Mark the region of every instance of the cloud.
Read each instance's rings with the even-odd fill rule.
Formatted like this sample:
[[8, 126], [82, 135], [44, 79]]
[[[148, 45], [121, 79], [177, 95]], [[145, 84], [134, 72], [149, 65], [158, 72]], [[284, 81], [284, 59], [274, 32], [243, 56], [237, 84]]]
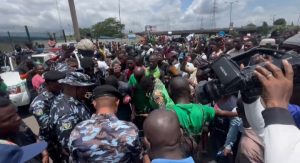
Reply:
[[[186, 0], [120, 0], [121, 8], [121, 21], [125, 24], [126, 28], [125, 32], [129, 30], [138, 31], [143, 31], [146, 25], [153, 25], [157, 26], [157, 30], [196, 29], [202, 27], [207, 28], [211, 27], [211, 20], [213, 8], [213, 0], [194, 0], [188, 5]], [[0, 31], [14, 30], [19, 31], [24, 29], [24, 25], [28, 25], [31, 31], [57, 31], [63, 28], [68, 32], [72, 32], [72, 22], [70, 16], [70, 12], [67, 0], [1, 0], [0, 11]], [[259, 0], [240, 0], [233, 4], [232, 13], [232, 19], [235, 26], [240, 26], [252, 23], [259, 25], [265, 20], [270, 21], [270, 15], [277, 14], [278, 16], [286, 18], [289, 23], [293, 19], [297, 19], [296, 15], [292, 16], [294, 10], [296, 14], [298, 9], [294, 6], [300, 6], [300, 3], [292, 0], [285, 1], [292, 1], [296, 4], [292, 6], [282, 6], [288, 2], [283, 3], [277, 0], [271, 4], [266, 4]], [[109, 17], [119, 18], [118, 0], [74, 0], [79, 24], [80, 27], [88, 27]], [[227, 27], [229, 23], [229, 13], [230, 7], [226, 0], [216, 0], [216, 21], [217, 27]], [[288, 12], [282, 11], [282, 8], [289, 8]], [[182, 5], [189, 6], [182, 10]]]
[[254, 8], [253, 11], [255, 14], [263, 14], [265, 10], [262, 6], [258, 6]]

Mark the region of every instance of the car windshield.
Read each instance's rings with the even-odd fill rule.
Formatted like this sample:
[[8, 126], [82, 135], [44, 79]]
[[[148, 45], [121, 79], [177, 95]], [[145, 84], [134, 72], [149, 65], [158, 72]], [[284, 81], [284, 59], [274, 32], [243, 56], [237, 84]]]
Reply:
[[32, 61], [36, 64], [43, 64], [44, 62], [44, 57], [32, 57]]

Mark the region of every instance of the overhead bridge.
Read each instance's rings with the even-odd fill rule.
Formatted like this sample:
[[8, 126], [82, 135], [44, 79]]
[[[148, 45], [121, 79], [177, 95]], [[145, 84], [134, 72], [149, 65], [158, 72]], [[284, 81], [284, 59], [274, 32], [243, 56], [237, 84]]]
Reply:
[[[177, 35], [186, 36], [193, 33], [196, 34], [203, 34], [214, 35], [219, 32], [222, 31], [223, 31], [228, 34], [230, 30], [228, 29], [230, 28], [217, 28], [213, 29], [205, 29], [187, 30], [177, 30], [171, 31], [172, 33], [172, 35]], [[239, 28], [235, 28], [234, 30], [242, 34], [253, 33], [257, 32], [257, 27], [241, 27]], [[150, 32], [151, 34], [160, 35], [167, 35], [169, 31], [153, 31], [155, 32]], [[138, 32], [137, 35], [142, 35], [146, 34], [146, 32]]]

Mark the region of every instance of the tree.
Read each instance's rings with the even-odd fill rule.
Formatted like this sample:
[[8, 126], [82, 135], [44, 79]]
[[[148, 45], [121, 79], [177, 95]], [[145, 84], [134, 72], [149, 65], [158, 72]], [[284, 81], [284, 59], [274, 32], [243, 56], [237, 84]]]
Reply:
[[80, 31], [80, 35], [81, 37], [85, 37], [88, 33], [91, 34], [91, 29], [89, 28], [80, 28], [79, 31]]
[[249, 27], [256, 27], [256, 25], [252, 23], [250, 23], [246, 26]]
[[262, 27], [268, 27], [268, 25], [266, 21], [263, 21]]
[[97, 37], [101, 36], [118, 37], [123, 37], [122, 31], [125, 27], [125, 25], [120, 23], [120, 22], [115, 19], [117, 18], [108, 18], [101, 22], [96, 23], [98, 24], [93, 25], [91, 29], [92, 29], [92, 33]]
[[280, 18], [276, 20], [275, 20], [273, 25], [284, 26], [287, 24], [286, 20], [284, 18]]
[[267, 35], [269, 33], [269, 29], [268, 25], [266, 21], [263, 22], [260, 32], [264, 35]]
[[263, 21], [262, 26], [259, 26], [257, 29], [257, 31], [261, 34], [265, 36], [269, 33], [269, 27], [266, 21]]

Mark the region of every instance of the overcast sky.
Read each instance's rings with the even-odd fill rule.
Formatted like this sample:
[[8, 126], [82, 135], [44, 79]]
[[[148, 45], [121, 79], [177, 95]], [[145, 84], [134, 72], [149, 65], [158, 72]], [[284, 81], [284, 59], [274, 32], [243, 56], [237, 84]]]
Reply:
[[[120, 0], [121, 6], [121, 19], [126, 27], [126, 31], [131, 30], [136, 32], [144, 30], [145, 25], [155, 25], [158, 31], [163, 30], [188, 29], [196, 29], [202, 27], [207, 28], [211, 27], [211, 21], [213, 4], [213, 0]], [[9, 30], [16, 31], [23, 30], [24, 25], [28, 25], [30, 30], [39, 31], [55, 31], [64, 28], [67, 32], [72, 32], [72, 24], [68, 4], [68, 0], [0, 0], [0, 31], [5, 31]], [[285, 18], [289, 24], [293, 21], [296, 26], [300, 11], [300, 0], [240, 0], [233, 4], [232, 18], [235, 26], [240, 26], [252, 23], [257, 25], [261, 25], [262, 21], [266, 21], [270, 24], [274, 15], [277, 18]], [[109, 17], [114, 17], [118, 18], [118, 0], [75, 0], [77, 15], [80, 27], [88, 27]], [[229, 27], [229, 2], [234, 0], [216, 0], [217, 4], [216, 13], [216, 27]]]

